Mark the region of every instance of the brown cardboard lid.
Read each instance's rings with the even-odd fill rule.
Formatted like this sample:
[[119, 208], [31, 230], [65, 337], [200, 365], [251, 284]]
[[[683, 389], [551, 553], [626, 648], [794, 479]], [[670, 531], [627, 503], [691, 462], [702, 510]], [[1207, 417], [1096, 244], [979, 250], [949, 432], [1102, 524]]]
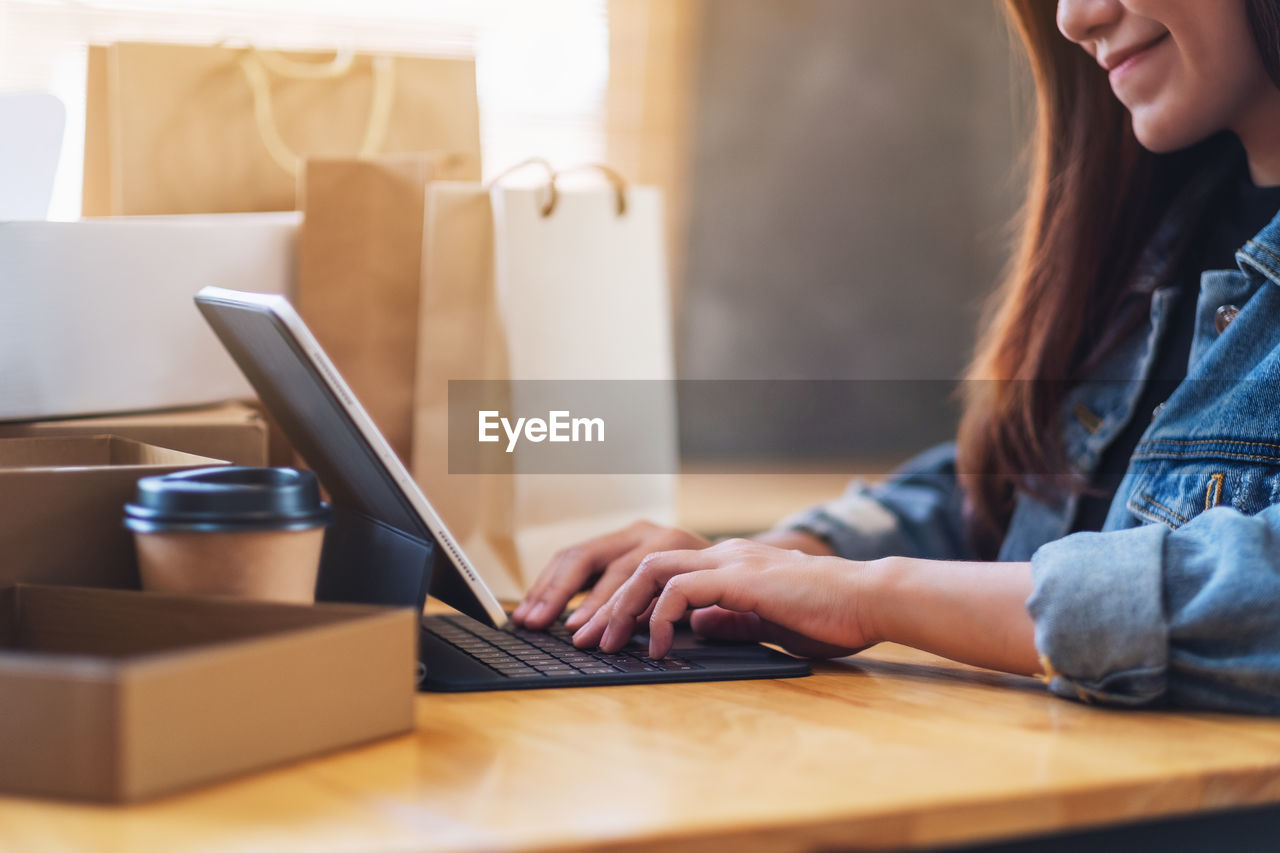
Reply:
[[81, 434], [95, 433], [112, 434], [119, 428], [156, 427], [175, 428], [205, 428], [212, 425], [227, 426], [260, 425], [266, 421], [257, 409], [245, 402], [229, 401], [218, 405], [81, 417], [0, 422], [0, 436], [9, 435], [17, 437], [50, 433], [55, 434], [62, 429], [81, 430]]
[[[126, 414], [115, 414], [86, 419], [103, 428], [102, 433], [113, 432], [109, 428], [117, 425], [132, 426], [143, 422], [148, 426], [181, 427], [205, 427], [211, 424], [224, 425], [258, 424], [265, 420], [258, 411], [245, 403], [228, 402], [214, 406], [175, 409]], [[58, 422], [44, 421], [51, 427]]]
[[0, 439], [0, 471], [21, 469], [32, 470], [50, 470], [69, 469], [199, 465], [219, 461], [109, 435]]

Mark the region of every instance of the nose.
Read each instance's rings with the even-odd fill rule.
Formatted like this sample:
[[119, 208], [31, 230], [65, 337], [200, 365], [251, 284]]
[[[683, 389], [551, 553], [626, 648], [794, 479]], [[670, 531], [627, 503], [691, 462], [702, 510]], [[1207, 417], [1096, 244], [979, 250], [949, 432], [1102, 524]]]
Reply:
[[1115, 25], [1123, 15], [1124, 9], [1120, 0], [1059, 0], [1057, 8], [1057, 20], [1058, 28], [1067, 39], [1078, 44], [1084, 44], [1096, 38], [1108, 28]]

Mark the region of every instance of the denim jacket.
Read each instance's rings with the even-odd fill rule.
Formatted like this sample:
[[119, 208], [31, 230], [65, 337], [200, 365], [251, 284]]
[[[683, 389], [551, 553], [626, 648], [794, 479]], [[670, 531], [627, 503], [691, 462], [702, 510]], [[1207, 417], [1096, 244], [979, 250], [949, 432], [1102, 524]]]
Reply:
[[[1031, 563], [1035, 590], [1026, 605], [1035, 622], [1035, 640], [1052, 692], [1068, 698], [1131, 706], [1159, 704], [1280, 714], [1280, 220], [1280, 215], [1236, 253], [1238, 270], [1203, 272], [1187, 378], [1155, 413], [1134, 412], [1159, 341], [1173, 316], [1174, 287], [1155, 289], [1148, 323], [1117, 349], [1091, 378], [1073, 389], [1062, 408], [1062, 436], [1073, 468], [1086, 477], [1131, 418], [1151, 418], [1111, 505], [1102, 531], [1069, 535], [1078, 497], [1045, 502], [1020, 493], [998, 560]], [[892, 555], [942, 560], [972, 560], [962, 519], [963, 496], [956, 482], [954, 445], [944, 445], [921, 454], [876, 487], [855, 481], [841, 498], [788, 518], [781, 526], [818, 534], [846, 559], [868, 560]], [[1169, 243], [1179, 233], [1177, 212], [1171, 210], [1140, 262], [1140, 274], [1162, 276]]]

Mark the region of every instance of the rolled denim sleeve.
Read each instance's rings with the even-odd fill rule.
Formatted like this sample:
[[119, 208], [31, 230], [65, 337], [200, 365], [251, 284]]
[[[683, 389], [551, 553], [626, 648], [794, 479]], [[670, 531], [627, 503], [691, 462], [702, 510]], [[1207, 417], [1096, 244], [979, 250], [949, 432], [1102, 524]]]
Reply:
[[970, 559], [971, 555], [963, 521], [963, 494], [957, 483], [954, 444], [944, 444], [918, 455], [891, 474], [884, 483], [873, 485], [855, 479], [840, 498], [811, 508], [784, 519], [777, 528], [809, 533], [826, 541], [839, 556], [853, 560], [870, 560], [893, 556], [948, 560]]
[[1279, 504], [1250, 517], [1226, 506], [1208, 510], [1174, 531], [1161, 523], [1112, 532], [1076, 534], [1042, 546], [1032, 557], [1034, 591], [1026, 606], [1035, 621], [1035, 640], [1049, 678], [1050, 689], [1061, 696], [1121, 705], [1169, 704], [1184, 707], [1264, 713], [1280, 713], [1280, 508]]

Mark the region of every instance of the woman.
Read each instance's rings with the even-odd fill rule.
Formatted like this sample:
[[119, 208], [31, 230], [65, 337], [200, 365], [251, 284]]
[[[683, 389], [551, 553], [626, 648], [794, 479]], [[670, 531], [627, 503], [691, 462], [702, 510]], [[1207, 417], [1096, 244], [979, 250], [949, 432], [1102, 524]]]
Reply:
[[543, 628], [594, 577], [595, 588], [568, 621], [578, 645], [615, 650], [648, 618], [653, 655], [668, 651], [673, 623], [692, 609], [692, 627], [706, 636], [773, 641], [800, 655], [837, 657], [889, 640], [994, 670], [1039, 675], [1060, 695], [1125, 705], [1158, 704], [1280, 712], [1280, 217], [1280, 0], [1037, 0], [1007, 0], [1009, 14], [1028, 49], [1038, 91], [1039, 125], [1022, 244], [970, 373], [966, 411], [957, 443], [919, 456], [878, 488], [854, 484], [846, 495], [752, 540], [712, 544], [691, 534], [640, 524], [559, 553], [515, 613], [517, 624]]

